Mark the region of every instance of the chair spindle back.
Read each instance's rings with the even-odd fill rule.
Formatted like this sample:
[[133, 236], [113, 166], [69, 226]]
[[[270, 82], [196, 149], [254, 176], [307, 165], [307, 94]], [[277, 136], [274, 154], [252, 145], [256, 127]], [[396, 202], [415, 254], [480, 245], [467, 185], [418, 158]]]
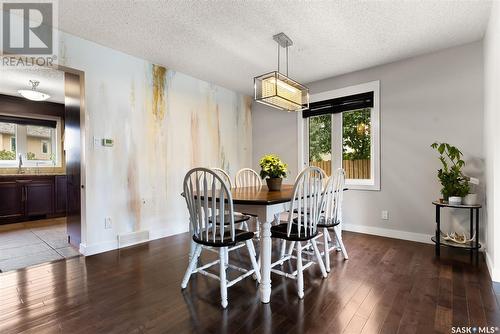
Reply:
[[[323, 201], [323, 181], [324, 175], [320, 168], [316, 167], [307, 167], [297, 176], [293, 190], [292, 204], [289, 212], [288, 219], [287, 234], [290, 236], [292, 225], [296, 223], [297, 225], [299, 237], [306, 237], [315, 235], [317, 230], [317, 224], [320, 217]], [[296, 219], [294, 219], [294, 213], [296, 213]]]
[[258, 173], [252, 169], [250, 168], [243, 168], [237, 172], [235, 179], [236, 187], [240, 188], [241, 187], [260, 187], [262, 186], [262, 182], [260, 177]]
[[[224, 239], [224, 233], [229, 231], [233, 242], [235, 237], [234, 215], [232, 195], [225, 180], [215, 171], [205, 168], [192, 168], [185, 176], [183, 185], [184, 191], [184, 195], [189, 213], [191, 231], [198, 239], [215, 243], [218, 235], [221, 241]], [[218, 225], [216, 222], [217, 216], [219, 216]], [[224, 221], [225, 219], [229, 219], [229, 223]]]
[[340, 218], [341, 213], [341, 209], [343, 197], [343, 192], [345, 184], [345, 172], [342, 168], [338, 168], [335, 172], [328, 180], [325, 190], [324, 210], [325, 224], [333, 225], [337, 223]]

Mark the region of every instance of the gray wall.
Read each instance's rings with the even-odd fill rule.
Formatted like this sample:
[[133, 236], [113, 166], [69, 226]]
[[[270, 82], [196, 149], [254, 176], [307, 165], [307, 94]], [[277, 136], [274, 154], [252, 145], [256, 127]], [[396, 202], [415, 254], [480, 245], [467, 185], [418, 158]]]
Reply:
[[[435, 176], [439, 165], [436, 153], [428, 146], [435, 141], [445, 141], [460, 147], [466, 156], [468, 174], [482, 178], [483, 162], [482, 137], [483, 113], [483, 71], [482, 42], [470, 44], [388, 64], [308, 84], [312, 94], [376, 80], [381, 80], [381, 191], [367, 191], [353, 190], [345, 193], [344, 214], [347, 229], [414, 240], [429, 241], [428, 236], [434, 232], [434, 208], [430, 202], [439, 197], [440, 187]], [[295, 114], [269, 110], [265, 108], [255, 108], [253, 114], [253, 126], [254, 164], [262, 150], [278, 152], [296, 168], [297, 152], [297, 127]], [[447, 218], [453, 222], [453, 228], [460, 230], [467, 218], [458, 212]], [[381, 210], [389, 210], [389, 220], [381, 220]]]
[[252, 107], [253, 167], [256, 171], [260, 171], [259, 161], [262, 156], [269, 153], [274, 153], [280, 156], [283, 161], [288, 164], [289, 171], [290, 173], [286, 181], [292, 183], [297, 173], [297, 152], [298, 148], [297, 135], [297, 114], [284, 112], [253, 101]]
[[[491, 277], [496, 281], [500, 281], [500, 226], [498, 222], [500, 213], [500, 183], [498, 175], [500, 172], [499, 150], [500, 142], [500, 137], [498, 133], [500, 122], [498, 115], [500, 108], [500, 38], [500, 4], [496, 1], [492, 6], [492, 11], [487, 32], [484, 41], [484, 51], [485, 93], [484, 97], [485, 105], [484, 130], [485, 155], [486, 159], [486, 181], [487, 187], [486, 206], [485, 211], [487, 219], [487, 239], [486, 258]], [[498, 173], [495, 179], [495, 173]]]

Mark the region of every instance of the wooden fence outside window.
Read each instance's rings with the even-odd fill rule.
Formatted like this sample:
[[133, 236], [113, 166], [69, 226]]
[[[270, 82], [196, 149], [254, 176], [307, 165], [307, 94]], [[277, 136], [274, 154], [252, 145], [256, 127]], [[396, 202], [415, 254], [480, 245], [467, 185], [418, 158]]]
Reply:
[[[342, 164], [344, 169], [346, 173], [346, 179], [370, 179], [370, 159], [364, 159], [362, 160], [343, 160]], [[331, 173], [331, 160], [326, 161], [311, 161], [310, 164], [312, 166], [321, 167], [329, 176]]]

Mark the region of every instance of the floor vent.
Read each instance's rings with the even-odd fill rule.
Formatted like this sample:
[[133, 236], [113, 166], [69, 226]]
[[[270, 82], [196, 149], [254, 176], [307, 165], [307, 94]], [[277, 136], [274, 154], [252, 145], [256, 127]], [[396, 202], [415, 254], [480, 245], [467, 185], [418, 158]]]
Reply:
[[134, 232], [118, 235], [118, 248], [121, 248], [141, 243], [145, 242], [149, 240], [149, 231], [136, 231], [138, 232]]

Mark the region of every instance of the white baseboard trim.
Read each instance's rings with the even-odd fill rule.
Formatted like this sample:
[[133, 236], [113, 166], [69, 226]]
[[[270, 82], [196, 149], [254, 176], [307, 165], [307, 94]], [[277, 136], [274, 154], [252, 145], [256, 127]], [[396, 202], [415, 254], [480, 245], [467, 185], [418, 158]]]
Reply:
[[495, 282], [500, 282], [500, 270], [495, 268], [494, 267], [493, 262], [488, 252], [486, 251], [484, 252], [487, 266], [490, 276], [491, 280]]
[[423, 234], [391, 229], [369, 226], [349, 224], [344, 223], [342, 226], [343, 230], [355, 232], [380, 236], [411, 241], [425, 243], [430, 244], [434, 244], [431, 240], [432, 235]]
[[[79, 248], [79, 252], [85, 256], [88, 256], [100, 253], [118, 249], [118, 240], [111, 240], [100, 243], [92, 244], [85, 244], [81, 243]], [[180, 231], [169, 229], [157, 229], [149, 231], [150, 240], [141, 241], [126, 245], [128, 247], [147, 242], [157, 239], [187, 232], [187, 230], [178, 230]]]
[[85, 256], [88, 256], [108, 251], [117, 249], [118, 247], [118, 241], [116, 240], [110, 240], [112, 241], [101, 242], [103, 243], [89, 244], [80, 244], [80, 247], [79, 252]]

